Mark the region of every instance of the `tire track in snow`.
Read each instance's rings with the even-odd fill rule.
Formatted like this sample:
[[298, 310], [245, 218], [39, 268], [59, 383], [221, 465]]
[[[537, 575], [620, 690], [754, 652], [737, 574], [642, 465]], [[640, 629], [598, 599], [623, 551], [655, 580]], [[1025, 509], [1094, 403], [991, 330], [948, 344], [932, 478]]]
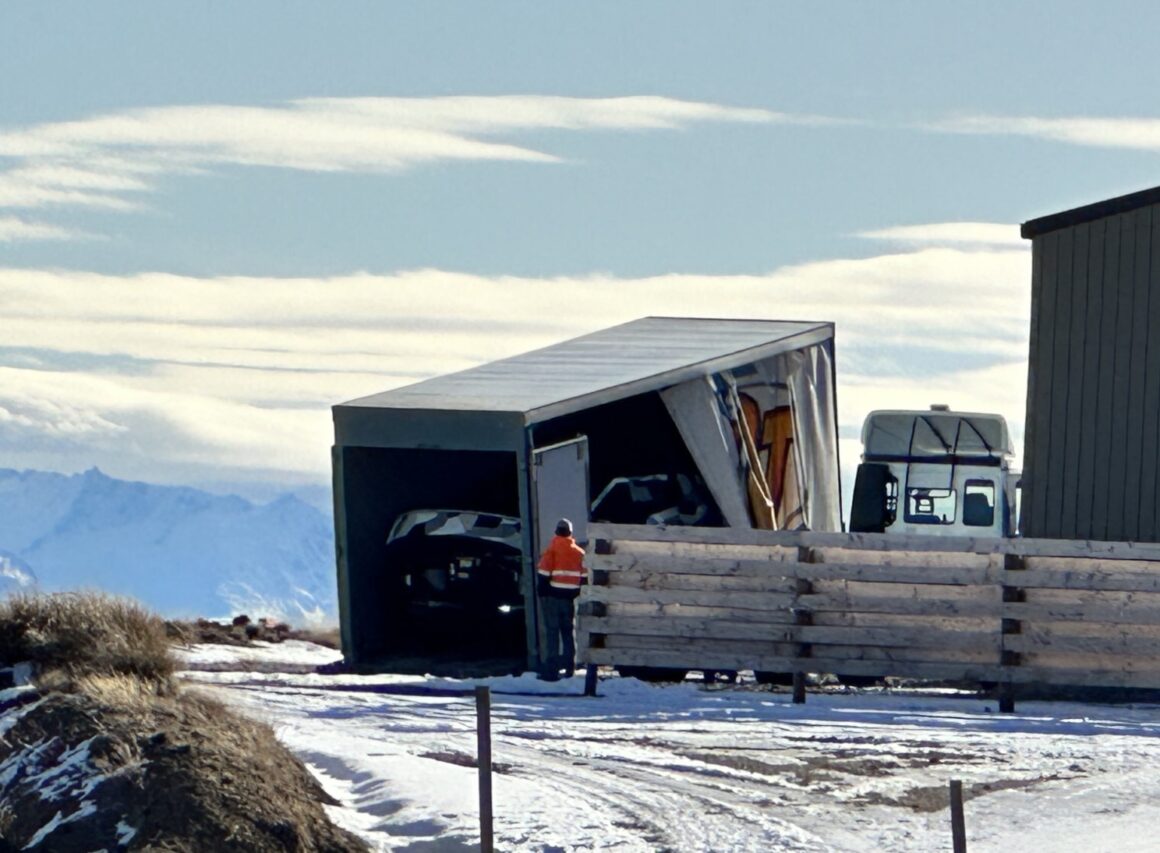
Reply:
[[[528, 738], [526, 734], [503, 732], [495, 747], [523, 773], [534, 776], [538, 786], [555, 790], [562, 798], [574, 796], [577, 789], [584, 791], [585, 808], [606, 814], [609, 827], [627, 835], [624, 844], [641, 843], [641, 849], [766, 851], [771, 850], [823, 851], [830, 848], [804, 828], [766, 813], [769, 797], [777, 795], [777, 787], [768, 781], [727, 773], [724, 768], [708, 767], [690, 759], [682, 759], [678, 751], [687, 747], [660, 742], [640, 746], [648, 753], [640, 759], [629, 760], [623, 755], [581, 755], [556, 747], [550, 731], [541, 738]], [[600, 738], [581, 742], [599, 747]], [[688, 768], [675, 767], [678, 761], [688, 761]]]

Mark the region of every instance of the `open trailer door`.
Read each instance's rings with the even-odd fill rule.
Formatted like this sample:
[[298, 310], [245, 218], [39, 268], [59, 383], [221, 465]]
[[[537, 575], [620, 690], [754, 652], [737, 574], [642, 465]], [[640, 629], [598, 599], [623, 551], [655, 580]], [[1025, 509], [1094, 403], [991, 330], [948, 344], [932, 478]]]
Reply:
[[588, 442], [586, 437], [582, 436], [565, 442], [533, 450], [533, 497], [536, 558], [547, 546], [554, 534], [555, 525], [560, 518], [568, 518], [573, 524], [574, 539], [583, 546], [587, 543], [587, 526], [589, 511], [589, 469]]
[[[581, 436], [574, 439], [533, 450], [532, 483], [532, 498], [534, 542], [533, 567], [538, 563], [539, 557], [553, 537], [556, 524], [560, 518], [567, 518], [572, 522], [574, 539], [582, 546], [586, 545], [589, 502], [588, 440]], [[541, 656], [547, 645], [545, 625], [537, 602], [535, 622], [528, 622], [528, 631], [534, 631], [536, 667], [543, 664]]]

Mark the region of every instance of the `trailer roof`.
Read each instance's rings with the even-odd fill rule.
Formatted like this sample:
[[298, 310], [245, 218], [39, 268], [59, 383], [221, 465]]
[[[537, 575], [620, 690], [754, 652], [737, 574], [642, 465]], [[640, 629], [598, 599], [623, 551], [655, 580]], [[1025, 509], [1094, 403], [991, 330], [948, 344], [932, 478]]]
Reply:
[[348, 407], [390, 409], [513, 412], [525, 413], [525, 423], [532, 423], [742, 365], [833, 339], [834, 327], [830, 322], [647, 317], [526, 353], [340, 404], [335, 411]]
[[1154, 204], [1160, 203], [1160, 186], [1097, 202], [1030, 220], [1021, 225], [1021, 236], [1027, 240], [1060, 229], [1123, 213]]

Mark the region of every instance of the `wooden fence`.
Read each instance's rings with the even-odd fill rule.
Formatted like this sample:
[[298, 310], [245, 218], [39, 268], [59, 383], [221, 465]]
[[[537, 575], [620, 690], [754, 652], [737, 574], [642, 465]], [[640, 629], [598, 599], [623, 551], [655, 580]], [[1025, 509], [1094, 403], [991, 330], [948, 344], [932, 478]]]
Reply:
[[578, 630], [578, 657], [585, 663], [643, 667], [783, 673], [824, 672], [846, 675], [993, 682], [1008, 690], [1020, 684], [1160, 688], [1160, 545], [1023, 539], [1006, 540], [592, 524], [590, 528], [590, 583], [582, 593]]

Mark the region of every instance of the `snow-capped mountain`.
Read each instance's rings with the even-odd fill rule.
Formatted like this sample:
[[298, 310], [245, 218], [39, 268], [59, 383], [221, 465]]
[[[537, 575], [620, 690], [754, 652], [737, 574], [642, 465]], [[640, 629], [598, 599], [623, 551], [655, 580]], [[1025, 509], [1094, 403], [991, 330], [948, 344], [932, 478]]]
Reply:
[[319, 510], [290, 495], [260, 506], [236, 496], [220, 496], [187, 487], [161, 486], [113, 479], [95, 468], [78, 475], [0, 469], [0, 594], [35, 583], [44, 591], [87, 588], [134, 597], [164, 615], [219, 617], [237, 613], [284, 618], [295, 624], [335, 620], [336, 609], [333, 531], [330, 519]]

